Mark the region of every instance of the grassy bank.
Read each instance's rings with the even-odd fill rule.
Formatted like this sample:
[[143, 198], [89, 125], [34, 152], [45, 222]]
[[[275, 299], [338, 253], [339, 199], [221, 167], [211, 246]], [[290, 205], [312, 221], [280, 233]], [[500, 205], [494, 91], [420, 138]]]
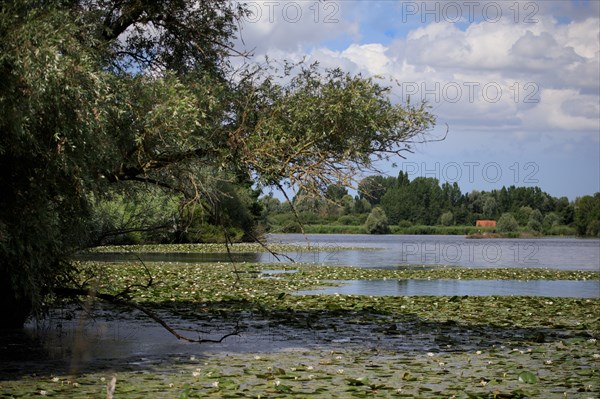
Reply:
[[[463, 225], [457, 226], [437, 226], [419, 225], [403, 226], [393, 225], [389, 227], [391, 234], [422, 235], [459, 235], [496, 234], [499, 232], [494, 228], [484, 228], [480, 227]], [[310, 234], [366, 234], [367, 232], [364, 226], [360, 225], [318, 224], [305, 224], [303, 227], [305, 233]], [[505, 234], [503, 236], [515, 238], [519, 237], [562, 236], [576, 236], [576, 229], [566, 226], [555, 226], [548, 230], [541, 233], [534, 233], [524, 229], [518, 232]], [[298, 233], [302, 231], [299, 226], [293, 228], [275, 225], [271, 227], [271, 232], [276, 233]]]

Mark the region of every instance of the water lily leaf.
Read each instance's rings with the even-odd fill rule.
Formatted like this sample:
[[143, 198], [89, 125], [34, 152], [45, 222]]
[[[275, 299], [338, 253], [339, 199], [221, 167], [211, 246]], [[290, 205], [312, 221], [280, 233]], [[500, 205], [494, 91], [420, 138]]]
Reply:
[[368, 382], [368, 380], [364, 379], [365, 380], [361, 379], [348, 378], [347, 380], [346, 378], [347, 383], [351, 386], [363, 386], [367, 384]]
[[522, 371], [518, 376], [518, 381], [524, 383], [532, 384], [537, 382], [537, 377], [536, 375], [532, 373], [527, 371]]
[[189, 384], [185, 384], [184, 386], [184, 390], [179, 397], [179, 399], [188, 399], [190, 391], [190, 387]]
[[401, 376], [402, 380], [409, 381], [414, 381], [417, 379], [411, 373], [407, 372], [406, 372]]
[[286, 385], [278, 385], [274, 388], [278, 391], [284, 393], [288, 393], [292, 392], [292, 388], [290, 386]]

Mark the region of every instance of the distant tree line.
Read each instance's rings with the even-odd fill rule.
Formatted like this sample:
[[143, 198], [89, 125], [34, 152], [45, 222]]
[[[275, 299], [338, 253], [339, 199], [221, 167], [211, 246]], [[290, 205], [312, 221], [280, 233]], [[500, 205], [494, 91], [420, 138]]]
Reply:
[[362, 230], [355, 228], [356, 232], [384, 233], [389, 231], [388, 226], [474, 226], [477, 219], [490, 219], [498, 221], [497, 230], [503, 232], [530, 231], [536, 233], [566, 235], [575, 233], [588, 236], [600, 236], [600, 193], [571, 201], [566, 197], [555, 198], [538, 187], [519, 187], [511, 186], [489, 191], [473, 191], [464, 194], [457, 183], [440, 183], [438, 179], [430, 177], [417, 177], [411, 181], [407, 172], [400, 172], [397, 177], [376, 175], [367, 177], [359, 182], [356, 196], [352, 197], [344, 186], [329, 185], [323, 198], [316, 198], [301, 191], [292, 199], [292, 204], [280, 201], [271, 195], [261, 198], [263, 222], [273, 230], [285, 232], [300, 231], [298, 217], [303, 225], [336, 225], [361, 226]]

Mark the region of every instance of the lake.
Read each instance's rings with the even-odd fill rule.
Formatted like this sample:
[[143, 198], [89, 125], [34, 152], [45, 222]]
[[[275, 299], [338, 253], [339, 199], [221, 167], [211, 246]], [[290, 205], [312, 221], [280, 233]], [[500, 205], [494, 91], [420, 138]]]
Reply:
[[[95, 260], [116, 261], [135, 260], [173, 262], [199, 263], [222, 262], [273, 263], [290, 262], [290, 258], [297, 262], [385, 269], [392, 269], [416, 265], [449, 265], [470, 268], [547, 268], [561, 270], [571, 270], [600, 271], [600, 240], [557, 237], [530, 239], [469, 239], [462, 236], [428, 235], [332, 235], [271, 234], [267, 238], [269, 243], [295, 244], [307, 249], [278, 256], [268, 253], [145, 253], [137, 254], [105, 253], [87, 254]], [[405, 281], [346, 281], [344, 286], [302, 293], [406, 296], [501, 295], [549, 296], [592, 298], [600, 296], [600, 283], [596, 281], [514, 281], [409, 280]], [[340, 250], [339, 247], [356, 248], [351, 250]]]
[[[600, 239], [587, 239], [556, 237], [529, 239], [468, 239], [463, 236], [429, 235], [329, 235], [272, 234], [268, 238], [269, 242], [306, 245], [308, 241], [316, 250], [303, 253], [290, 254], [296, 261], [375, 268], [392, 268], [410, 264], [453, 265], [472, 268], [524, 267], [540, 267], [564, 270], [587, 270], [600, 271]], [[366, 250], [354, 250], [344, 251], [336, 250], [335, 247], [362, 247], [383, 249], [378, 251]], [[271, 254], [262, 254], [260, 261], [276, 261]]]
[[[266, 239], [271, 243], [295, 244], [305, 246], [306, 250], [284, 254], [297, 262], [364, 267], [369, 268], [394, 268], [414, 264], [439, 265], [450, 265], [474, 268], [523, 267], [531, 268], [540, 267], [563, 270], [585, 270], [600, 271], [600, 240], [557, 237], [530, 239], [468, 239], [462, 236], [428, 235], [360, 235], [310, 234], [305, 236], [300, 234], [270, 234]], [[81, 256], [85, 259], [112, 261], [137, 260], [138, 256], [145, 261], [200, 263], [215, 262], [281, 263], [290, 261], [285, 257], [276, 257], [269, 253], [234, 253], [230, 255], [221, 253], [147, 253], [139, 254], [105, 253], [92, 253]], [[339, 247], [366, 248], [363, 250], [338, 250]], [[377, 248], [381, 250], [371, 250], [367, 248]]]

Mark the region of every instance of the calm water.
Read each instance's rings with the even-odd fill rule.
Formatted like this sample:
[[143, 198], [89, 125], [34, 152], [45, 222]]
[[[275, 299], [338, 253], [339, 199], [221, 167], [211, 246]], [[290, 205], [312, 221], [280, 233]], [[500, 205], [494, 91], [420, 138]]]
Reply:
[[[600, 240], [567, 238], [470, 240], [460, 236], [352, 235], [271, 235], [267, 238], [273, 243], [310, 244], [312, 248], [289, 254], [295, 261], [334, 265], [345, 265], [372, 268], [395, 268], [412, 264], [439, 264], [478, 268], [495, 267], [544, 267], [567, 270], [600, 270]], [[113, 309], [108, 311], [108, 317], [81, 324], [85, 316], [65, 317], [58, 309], [45, 328], [29, 323], [25, 333], [40, 338], [52, 358], [70, 358], [75, 346], [80, 344], [80, 333], [84, 338], [85, 347], [78, 349], [81, 363], [103, 359], [109, 362], [115, 359], [156, 357], [162, 362], [166, 353], [200, 354], [196, 344], [188, 344], [177, 341], [160, 326], [134, 314], [127, 314], [117, 317]], [[585, 298], [600, 297], [600, 281], [500, 281], [430, 280], [343, 281], [346, 285], [301, 293], [310, 294], [335, 294], [410, 296], [470, 296], [493, 295], [557, 296]], [[249, 320], [249, 329], [239, 337], [230, 337], [224, 343], [206, 347], [242, 351], [253, 351], [281, 349], [296, 345], [306, 345], [310, 339], [298, 335], [298, 331], [279, 326], [273, 330], [267, 322]], [[225, 254], [138, 254], [143, 260], [175, 262], [223, 262], [227, 261], [273, 263], [289, 261], [284, 258], [278, 259], [267, 253], [232, 254], [232, 258]], [[202, 326], [203, 338], [217, 338], [233, 329], [236, 320], [214, 326], [212, 320], [205, 320]], [[138, 259], [138, 255], [108, 254], [94, 254], [93, 259], [113, 261]], [[379, 248], [382, 250], [361, 250], [339, 251], [333, 247], [353, 247]], [[190, 327], [185, 320], [171, 320], [183, 331]], [[277, 272], [275, 264], [272, 271], [262, 272], [267, 275]], [[32, 355], [32, 362], [38, 362], [37, 357]]]
[[[87, 255], [97, 260], [115, 261], [136, 260], [140, 258], [145, 261], [190, 262], [194, 263], [213, 262], [247, 262], [270, 263], [289, 262], [288, 257], [298, 262], [389, 269], [415, 264], [436, 265], [453, 265], [472, 268], [519, 267], [540, 267], [564, 270], [589, 270], [600, 271], [600, 239], [556, 238], [530, 239], [470, 239], [460, 236], [405, 235], [308, 235], [288, 234], [284, 235], [269, 235], [268, 242], [303, 245], [307, 250], [288, 253], [278, 258], [269, 253], [198, 254], [192, 253], [92, 254]], [[600, 297], [600, 283], [596, 281], [502, 281], [420, 280], [390, 281], [348, 281], [345, 286], [310, 292], [327, 294], [384, 295], [414, 296], [427, 295], [451, 296], [456, 295], [522, 295], [529, 296]], [[336, 247], [366, 248], [353, 250], [337, 250]]]
[[[600, 271], [600, 239], [554, 238], [528, 239], [467, 239], [462, 236], [410, 235], [311, 235], [287, 234], [285, 235], [268, 235], [268, 242], [275, 243], [298, 244], [307, 247], [306, 251], [293, 252], [285, 254], [297, 262], [308, 262], [321, 264], [355, 266], [369, 268], [395, 268], [399, 266], [414, 264], [451, 265], [474, 268], [517, 267], [540, 267], [565, 270], [589, 270]], [[188, 262], [194, 263], [213, 262], [246, 262], [269, 263], [290, 262], [286, 257], [277, 258], [270, 253], [235, 253], [229, 254], [164, 253], [123, 254], [85, 254], [86, 259], [113, 261], [137, 260], [138, 256], [145, 261]], [[382, 250], [336, 250], [335, 247], [353, 247], [378, 248]]]
[[562, 297], [587, 298], [593, 298], [600, 297], [600, 281], [556, 281], [550, 280], [528, 281], [506, 280], [459, 280], [440, 279], [436, 280], [350, 280], [338, 281], [342, 286], [313, 290], [301, 291], [297, 293], [310, 295], [323, 294], [390, 296], [483, 296], [498, 295]]
[[[517, 239], [468, 239], [462, 236], [424, 235], [306, 235], [287, 234], [289, 235], [269, 235], [269, 242], [306, 244], [307, 240], [316, 250], [292, 255], [297, 261], [376, 268], [393, 268], [401, 265], [414, 264], [431, 264], [454, 265], [473, 268], [520, 267], [542, 267], [565, 270], [589, 270], [600, 271], [600, 239], [559, 238]], [[384, 249], [377, 251], [364, 251], [360, 250], [338, 251], [332, 248], [336, 246], [340, 247], [367, 247]], [[272, 256], [264, 253], [260, 261], [268, 261]]]

